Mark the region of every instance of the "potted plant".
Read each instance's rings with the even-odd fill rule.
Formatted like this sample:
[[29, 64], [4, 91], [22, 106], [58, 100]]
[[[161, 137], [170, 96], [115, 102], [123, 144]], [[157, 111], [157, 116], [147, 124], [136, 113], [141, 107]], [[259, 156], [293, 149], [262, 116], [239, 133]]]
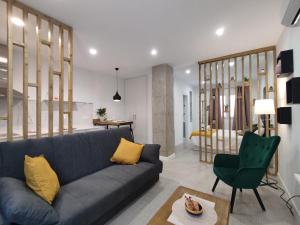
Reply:
[[106, 117], [106, 108], [100, 108], [98, 109], [97, 110], [97, 114], [100, 120], [106, 121], [104, 120], [108, 119]]

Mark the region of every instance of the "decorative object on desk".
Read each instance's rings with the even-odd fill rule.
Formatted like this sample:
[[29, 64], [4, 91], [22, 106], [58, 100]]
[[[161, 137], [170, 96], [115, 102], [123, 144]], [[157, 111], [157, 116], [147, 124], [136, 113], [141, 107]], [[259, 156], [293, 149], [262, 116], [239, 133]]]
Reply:
[[229, 111], [229, 105], [225, 105], [225, 107], [224, 112], [228, 113]]
[[106, 115], [106, 108], [101, 108], [97, 109], [97, 115], [98, 115], [100, 120], [102, 121], [106, 121], [107, 120]]
[[269, 88], [269, 92], [274, 92], [273, 86], [270, 86]]
[[191, 196], [186, 196], [185, 194], [185, 208], [187, 212], [193, 215], [198, 216], [202, 214], [203, 212], [203, 211], [202, 207], [200, 203], [192, 199]]
[[116, 94], [113, 96], [113, 100], [117, 102], [121, 101], [121, 97], [118, 92], [118, 74], [119, 68], [115, 68], [116, 72], [116, 76], [117, 88]]
[[274, 101], [273, 99], [260, 99], [255, 101], [255, 105], [254, 108], [255, 114], [260, 115], [265, 129], [264, 128], [264, 132], [263, 136], [265, 137], [267, 132], [269, 132], [271, 131], [267, 131], [266, 126], [267, 128], [267, 121], [268, 123], [268, 127], [270, 124], [270, 114], [275, 114]]

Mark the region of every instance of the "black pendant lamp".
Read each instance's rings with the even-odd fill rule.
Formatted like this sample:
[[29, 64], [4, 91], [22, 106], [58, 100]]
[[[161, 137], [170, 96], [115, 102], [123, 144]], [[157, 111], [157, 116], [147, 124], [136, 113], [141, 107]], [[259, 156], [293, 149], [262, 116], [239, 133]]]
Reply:
[[118, 72], [119, 68], [115, 68], [116, 72], [116, 78], [117, 86], [117, 90], [114, 96], [113, 97], [113, 101], [119, 102], [120, 100], [121, 102], [121, 97], [118, 92]]

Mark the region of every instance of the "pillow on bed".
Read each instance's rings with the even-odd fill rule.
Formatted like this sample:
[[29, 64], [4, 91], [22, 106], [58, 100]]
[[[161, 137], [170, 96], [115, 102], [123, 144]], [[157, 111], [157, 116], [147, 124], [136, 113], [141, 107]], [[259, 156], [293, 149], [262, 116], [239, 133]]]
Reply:
[[13, 223], [25, 225], [51, 225], [55, 224], [59, 222], [59, 217], [54, 208], [30, 190], [23, 181], [17, 179], [6, 177], [2, 177], [0, 180], [0, 211], [3, 216], [9, 223]]

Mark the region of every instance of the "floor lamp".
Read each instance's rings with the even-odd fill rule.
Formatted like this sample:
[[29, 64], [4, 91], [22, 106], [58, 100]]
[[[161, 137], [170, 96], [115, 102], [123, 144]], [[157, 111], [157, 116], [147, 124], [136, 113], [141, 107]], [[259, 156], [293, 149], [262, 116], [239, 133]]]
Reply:
[[[275, 113], [274, 100], [272, 99], [258, 99], [260, 100], [256, 100], [255, 103], [254, 110], [255, 114], [259, 115], [262, 117], [264, 117], [263, 121], [264, 127], [264, 132], [263, 136], [266, 136], [267, 131], [270, 135], [269, 131], [266, 130], [266, 123], [268, 119], [269, 124], [270, 126], [270, 121], [269, 119], [270, 115], [276, 114]], [[276, 187], [277, 183], [278, 182], [269, 182], [268, 175], [266, 172], [266, 182], [262, 181], [261, 187], [262, 186], [269, 186], [275, 189], [279, 189]]]

